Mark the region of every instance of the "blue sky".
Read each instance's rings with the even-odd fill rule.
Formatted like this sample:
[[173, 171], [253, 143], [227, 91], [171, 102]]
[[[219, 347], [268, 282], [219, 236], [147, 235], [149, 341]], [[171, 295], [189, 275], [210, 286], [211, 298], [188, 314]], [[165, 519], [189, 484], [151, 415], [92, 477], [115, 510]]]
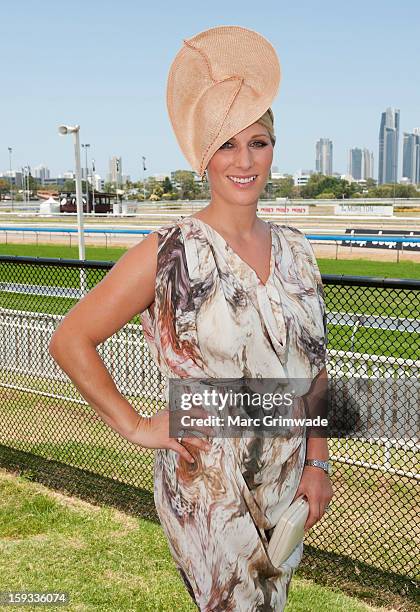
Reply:
[[379, 116], [386, 106], [395, 106], [401, 110], [401, 132], [420, 126], [419, 30], [420, 4], [419, 0], [372, 0], [345, 2], [299, 0], [295, 3], [283, 0], [259, 2], [218, 1], [204, 2], [121, 1], [98, 0], [66, 2], [44, 0], [11, 2], [3, 3], [0, 25], [0, 47], [2, 62], [0, 153], [0, 172], [9, 167], [8, 145], [13, 147], [13, 167], [19, 169], [24, 165], [48, 164], [53, 175], [74, 168], [72, 139], [58, 135], [57, 127], [60, 123], [81, 124], [81, 142], [91, 143], [90, 156], [95, 158], [97, 171], [105, 177], [111, 155], [122, 155], [124, 173], [140, 179], [141, 156], [146, 155], [147, 174], [189, 167], [178, 146], [168, 118], [165, 102], [166, 79], [170, 65], [185, 38], [216, 25], [239, 25], [258, 31], [271, 41], [279, 56], [282, 68], [282, 80], [278, 96], [272, 105], [275, 115], [277, 140], [273, 161], [281, 171], [292, 172], [299, 168], [315, 168], [315, 142], [320, 137], [330, 137], [334, 144], [334, 171], [347, 172], [347, 148], [357, 146], [373, 149], [377, 175]]

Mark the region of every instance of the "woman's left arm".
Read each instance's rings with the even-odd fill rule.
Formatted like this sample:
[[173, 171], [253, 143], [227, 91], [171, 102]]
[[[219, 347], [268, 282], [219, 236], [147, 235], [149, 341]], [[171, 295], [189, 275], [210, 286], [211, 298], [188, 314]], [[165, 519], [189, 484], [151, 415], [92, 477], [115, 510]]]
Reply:
[[[305, 526], [305, 532], [309, 529], [322, 518], [325, 508], [333, 497], [333, 491], [329, 475], [319, 467], [305, 465], [299, 486], [294, 499], [300, 496], [304, 495], [307, 499], [309, 503], [309, 514]], [[328, 461], [329, 455], [327, 438], [308, 436], [306, 443], [306, 459], [316, 459], [324, 461]], [[318, 389], [324, 388], [324, 392], [328, 389], [327, 384], [328, 380], [327, 375], [326, 368], [323, 368], [316, 378], [317, 378], [316, 386], [318, 390], [318, 398], [320, 394]]]

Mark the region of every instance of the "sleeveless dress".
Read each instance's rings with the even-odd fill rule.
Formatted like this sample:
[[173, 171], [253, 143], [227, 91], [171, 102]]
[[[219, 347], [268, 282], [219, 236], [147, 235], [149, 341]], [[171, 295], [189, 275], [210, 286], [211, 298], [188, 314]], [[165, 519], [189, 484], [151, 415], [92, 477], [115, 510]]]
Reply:
[[[327, 329], [323, 285], [311, 244], [301, 231], [293, 227], [269, 222], [271, 233], [271, 261], [269, 278], [264, 286], [254, 270], [236, 253], [219, 233], [201, 219], [190, 216], [159, 228], [155, 303], [141, 314], [143, 333], [155, 362], [166, 379], [165, 398], [169, 403], [168, 379], [188, 378], [285, 377], [313, 380], [326, 364]], [[158, 514], [177, 568], [195, 604], [204, 612], [283, 611], [293, 572], [301, 560], [303, 544], [299, 544], [282, 566], [275, 568], [267, 555], [268, 534], [293, 499], [301, 479], [306, 449], [305, 434], [288, 439], [279, 436], [264, 438], [210, 438], [211, 451], [202, 451], [184, 442], [196, 463], [187, 462], [171, 449], [156, 449], [154, 468], [154, 498]]]

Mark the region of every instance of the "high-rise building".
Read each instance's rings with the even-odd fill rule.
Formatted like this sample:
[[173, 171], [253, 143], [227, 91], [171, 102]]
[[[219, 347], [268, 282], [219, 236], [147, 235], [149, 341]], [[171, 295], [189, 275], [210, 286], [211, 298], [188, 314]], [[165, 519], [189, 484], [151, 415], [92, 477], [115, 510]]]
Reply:
[[366, 180], [374, 177], [374, 156], [372, 152], [365, 148], [363, 151], [363, 157], [362, 178]]
[[331, 140], [327, 138], [321, 138], [316, 144], [316, 171], [322, 174], [331, 176], [333, 172], [333, 144]]
[[399, 136], [400, 110], [389, 107], [382, 113], [379, 136], [379, 152], [378, 175], [378, 184], [390, 183], [397, 182], [398, 178], [398, 154]]
[[353, 179], [358, 180], [362, 179], [362, 159], [363, 153], [360, 148], [353, 148], [349, 150], [348, 167], [348, 173]]
[[50, 170], [45, 165], [41, 165], [36, 167], [33, 169], [33, 176], [41, 181], [41, 185], [42, 183], [43, 185], [45, 180], [50, 178]]
[[420, 128], [416, 128], [410, 133], [403, 133], [403, 165], [402, 176], [410, 181], [411, 183], [416, 184], [420, 183]]
[[[415, 176], [416, 184], [420, 184], [420, 146], [419, 141], [418, 139], [417, 142], [417, 147], [416, 168], [416, 172], [414, 176]], [[420, 128], [414, 128], [413, 130], [413, 134], [419, 139], [420, 137]]]
[[114, 183], [118, 185], [122, 185], [122, 157], [113, 156], [109, 162], [109, 172], [108, 179], [109, 177], [109, 182]]

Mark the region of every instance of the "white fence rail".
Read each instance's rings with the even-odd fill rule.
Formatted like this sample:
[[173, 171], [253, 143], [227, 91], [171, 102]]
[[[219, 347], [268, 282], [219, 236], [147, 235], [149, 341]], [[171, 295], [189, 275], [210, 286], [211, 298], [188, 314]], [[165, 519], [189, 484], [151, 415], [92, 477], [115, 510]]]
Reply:
[[[361, 408], [370, 419], [378, 421], [378, 435], [371, 439], [333, 440], [332, 461], [363, 466], [419, 479], [417, 454], [420, 446], [407, 439], [415, 432], [418, 424], [420, 388], [419, 378], [420, 362], [396, 357], [329, 349], [328, 354], [328, 370], [330, 375], [343, 391], [349, 379], [358, 379], [358, 396]], [[53, 332], [62, 317], [57, 315], [8, 309], [0, 309], [0, 386], [44, 396], [86, 404], [73, 384], [49, 354], [48, 345]], [[119, 392], [132, 397], [145, 397], [157, 401], [162, 399], [166, 381], [153, 361], [142, 333], [141, 325], [128, 324], [98, 347], [98, 352], [107, 365], [110, 374], [119, 384]], [[414, 381], [415, 390], [407, 395], [401, 385], [397, 385], [391, 396], [385, 392], [383, 382], [379, 379], [385, 379]], [[400, 431], [398, 438], [389, 435], [397, 425]], [[377, 414], [379, 404], [381, 413]]]

